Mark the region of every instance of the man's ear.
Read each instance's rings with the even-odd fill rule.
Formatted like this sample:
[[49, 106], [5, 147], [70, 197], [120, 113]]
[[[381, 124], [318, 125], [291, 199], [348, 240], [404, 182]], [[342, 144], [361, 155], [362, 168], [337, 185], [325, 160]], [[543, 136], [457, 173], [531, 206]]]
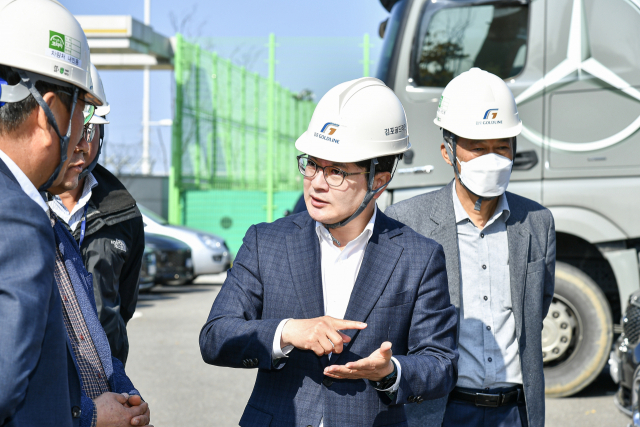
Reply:
[[[30, 120], [33, 120], [34, 125], [36, 126], [34, 130], [37, 134], [37, 139], [42, 147], [49, 147], [57, 137], [52, 125], [49, 122], [46, 114], [43, 108], [38, 104], [31, 114]], [[47, 104], [54, 115], [57, 119], [58, 114], [53, 110], [57, 110], [57, 106], [61, 104], [55, 93], [51, 92], [48, 92], [43, 95], [43, 99]]]
[[445, 142], [441, 143], [441, 153], [443, 158], [446, 162], [448, 164], [451, 166], [452, 166], [452, 162], [449, 156], [444, 143]]
[[[391, 178], [391, 173], [389, 172], [380, 172], [375, 175], [374, 184], [374, 190], [376, 190], [382, 187], [385, 187], [390, 182]], [[381, 195], [384, 190], [383, 190], [374, 195], [374, 199], [377, 199]]]

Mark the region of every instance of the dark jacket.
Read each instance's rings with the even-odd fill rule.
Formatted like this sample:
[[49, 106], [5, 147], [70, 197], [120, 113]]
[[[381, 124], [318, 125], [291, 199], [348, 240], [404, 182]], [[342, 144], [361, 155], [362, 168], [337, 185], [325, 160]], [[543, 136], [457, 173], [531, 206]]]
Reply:
[[[118, 179], [98, 163], [92, 172], [98, 183], [92, 192], [87, 215], [86, 232], [81, 251], [85, 267], [93, 276], [94, 293], [100, 321], [107, 335], [113, 356], [117, 358], [125, 365], [129, 349], [126, 325], [135, 312], [138, 296], [138, 283], [145, 243], [144, 236], [144, 226], [141, 214], [137, 207], [136, 202]], [[73, 234], [77, 242], [80, 238], [81, 226], [79, 224]]]
[[[55, 242], [60, 252], [75, 293], [77, 298], [78, 304], [108, 381], [111, 392], [118, 393], [127, 393], [131, 395], [139, 395], [124, 370], [123, 364], [110, 354], [109, 344], [103, 329], [98, 320], [95, 302], [93, 296], [93, 286], [90, 273], [88, 274], [82, 262], [78, 248], [71, 235], [63, 225], [63, 221], [57, 221], [54, 228]], [[81, 394], [70, 393], [72, 401], [79, 398], [81, 402], [81, 411], [74, 411], [74, 417], [79, 416], [80, 420], [79, 427], [91, 426], [95, 406], [93, 401], [82, 388]], [[80, 370], [74, 353], [72, 352], [74, 367], [69, 369], [69, 379], [81, 382]], [[67, 347], [72, 348], [71, 342], [67, 335]]]
[[[509, 264], [512, 306], [515, 322], [529, 427], [544, 427], [545, 411], [544, 380], [541, 341], [542, 323], [548, 312], [554, 293], [554, 279], [556, 251], [555, 229], [553, 217], [550, 211], [532, 200], [507, 192], [506, 197], [511, 212], [506, 224], [509, 253]], [[453, 181], [443, 189], [418, 196], [391, 206], [386, 210], [386, 214], [412, 228], [417, 232], [436, 241], [443, 246], [446, 260], [449, 290], [452, 304], [460, 309], [461, 289], [458, 242], [452, 191]], [[444, 413], [446, 400], [437, 408]]]
[[80, 383], [74, 376], [73, 361], [67, 342], [60, 295], [54, 279], [55, 241], [50, 221], [43, 209], [27, 196], [4, 162], [0, 161], [0, 258], [0, 426], [8, 427], [19, 426], [68, 427], [79, 425], [79, 418], [72, 418], [73, 409], [80, 406]]

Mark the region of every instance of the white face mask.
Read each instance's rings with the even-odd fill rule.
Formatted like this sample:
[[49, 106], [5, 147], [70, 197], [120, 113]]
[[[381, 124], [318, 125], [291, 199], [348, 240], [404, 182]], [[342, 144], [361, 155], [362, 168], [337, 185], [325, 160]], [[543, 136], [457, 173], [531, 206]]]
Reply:
[[460, 178], [463, 184], [472, 192], [479, 196], [486, 198], [500, 196], [505, 192], [509, 182], [512, 169], [512, 161], [505, 157], [494, 153], [489, 153], [473, 159], [467, 162], [463, 162], [457, 159], [461, 166]]

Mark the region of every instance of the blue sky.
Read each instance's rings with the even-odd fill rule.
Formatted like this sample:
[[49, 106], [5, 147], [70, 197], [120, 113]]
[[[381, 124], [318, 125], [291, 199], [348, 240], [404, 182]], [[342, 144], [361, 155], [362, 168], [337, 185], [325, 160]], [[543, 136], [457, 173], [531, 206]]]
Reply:
[[[248, 67], [263, 74], [266, 70], [262, 54], [266, 59], [266, 48], [261, 49], [270, 33], [275, 33], [280, 45], [275, 79], [284, 86], [294, 91], [309, 88], [316, 94], [316, 101], [335, 84], [362, 76], [360, 41], [364, 33], [369, 33], [373, 44], [371, 74], [375, 76], [375, 68], [381, 40], [377, 35], [379, 23], [389, 15], [377, 0], [269, 1], [247, 0], [221, 1], [184, 1], [151, 0], [151, 24], [155, 31], [171, 37], [175, 32], [171, 17], [178, 21], [191, 14], [192, 18], [184, 32], [188, 35], [214, 39], [211, 43], [223, 58], [231, 56], [235, 62], [248, 61]], [[142, 136], [142, 71], [101, 71], [108, 99], [112, 107], [107, 133], [106, 157], [113, 157], [115, 153], [127, 153], [131, 165], [139, 159]], [[74, 0], [61, 0], [74, 15], [131, 15], [140, 21], [144, 19], [144, 0], [113, 0], [98, 2]], [[151, 74], [151, 121], [172, 118], [172, 72], [154, 70]], [[152, 157], [154, 162], [153, 173], [165, 174], [170, 154], [171, 134], [168, 128], [151, 128]], [[306, 37], [327, 39], [326, 41], [310, 40], [309, 45], [304, 41]], [[309, 59], [309, 51], [311, 44], [318, 53]]]

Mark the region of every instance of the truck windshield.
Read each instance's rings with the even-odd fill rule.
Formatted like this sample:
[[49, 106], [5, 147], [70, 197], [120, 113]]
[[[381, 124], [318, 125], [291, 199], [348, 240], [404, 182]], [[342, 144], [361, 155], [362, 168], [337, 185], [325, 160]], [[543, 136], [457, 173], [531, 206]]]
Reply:
[[444, 8], [433, 14], [429, 13], [429, 8], [425, 8], [422, 28], [426, 28], [419, 40], [419, 45], [412, 65], [412, 78], [417, 86], [444, 87], [450, 80], [473, 67], [477, 67], [495, 74], [504, 79], [517, 75], [524, 67], [526, 55], [528, 28], [528, 6], [511, 4], [505, 5], [480, 5]]
[[378, 63], [378, 67], [376, 77], [383, 81], [388, 85], [391, 83], [388, 81], [391, 62], [394, 51], [395, 44], [396, 44], [404, 15], [404, 13], [408, 0], [401, 0], [392, 7], [390, 16], [386, 26], [382, 50], [380, 59]]

